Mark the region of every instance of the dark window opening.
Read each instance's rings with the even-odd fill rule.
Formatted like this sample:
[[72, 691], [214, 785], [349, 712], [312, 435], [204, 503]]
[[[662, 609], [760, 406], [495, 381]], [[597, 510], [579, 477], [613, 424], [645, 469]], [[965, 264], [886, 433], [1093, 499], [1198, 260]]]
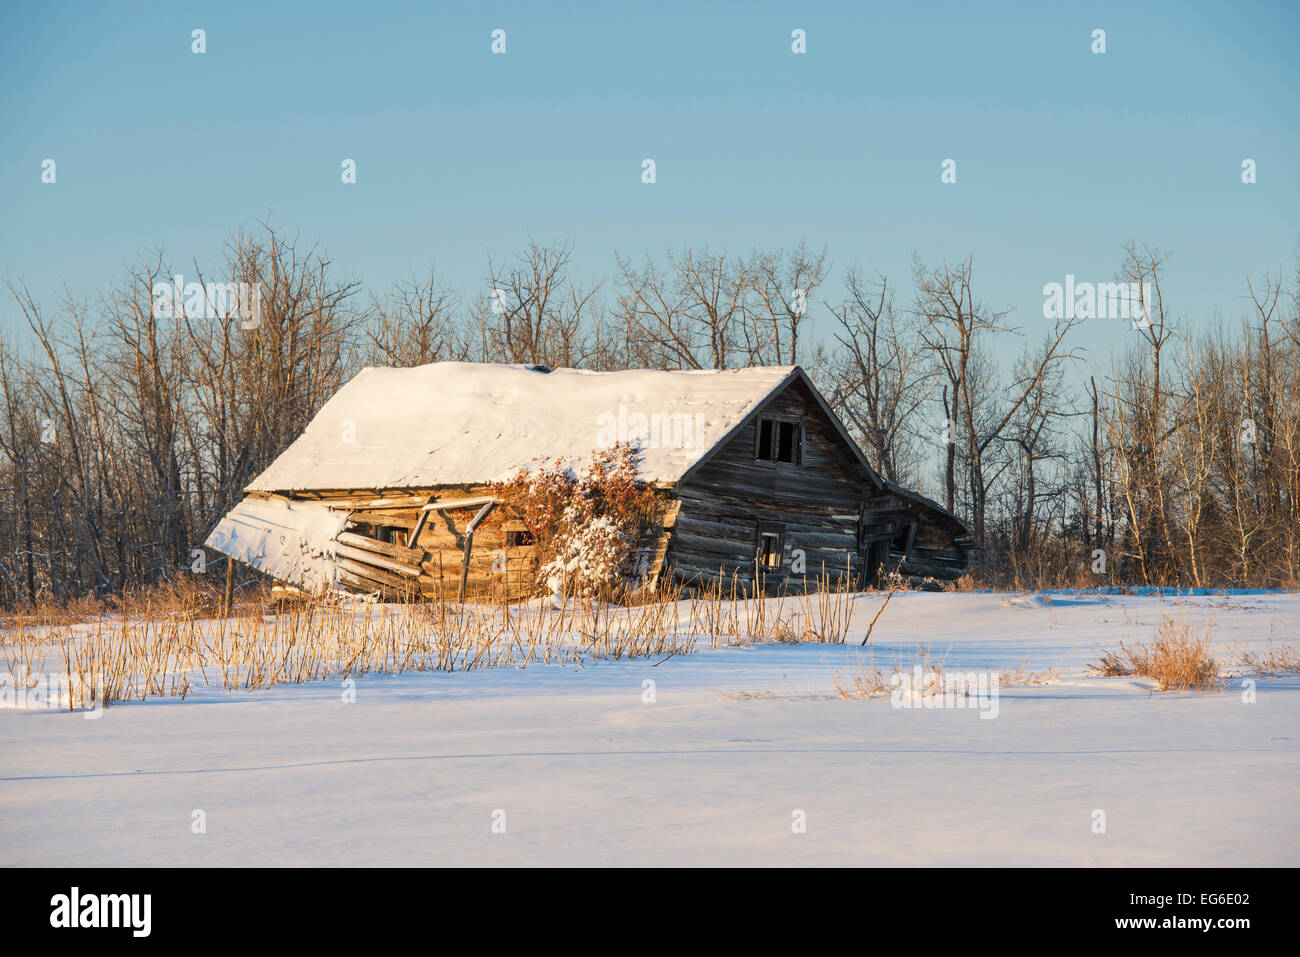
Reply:
[[380, 542], [405, 546], [408, 540], [411, 530], [405, 527], [380, 525], [364, 523], [355, 523], [353, 527], [354, 531], [367, 537]]
[[795, 464], [800, 461], [802, 441], [801, 425], [798, 421], [764, 418], [759, 420], [757, 459], [761, 461], [790, 463]]
[[770, 570], [779, 570], [782, 566], [783, 550], [781, 529], [759, 527], [756, 553], [756, 559], [760, 569]]
[[897, 531], [890, 543], [890, 547], [892, 551], [905, 555], [910, 551], [910, 547], [915, 538], [917, 527], [915, 523], [905, 523]]
[[794, 423], [782, 422], [779, 426], [779, 440], [776, 458], [781, 462], [796, 462], [796, 454], [795, 450], [797, 435], [797, 427]]
[[530, 546], [534, 544], [533, 534], [527, 530], [506, 530], [506, 547], [519, 547]]

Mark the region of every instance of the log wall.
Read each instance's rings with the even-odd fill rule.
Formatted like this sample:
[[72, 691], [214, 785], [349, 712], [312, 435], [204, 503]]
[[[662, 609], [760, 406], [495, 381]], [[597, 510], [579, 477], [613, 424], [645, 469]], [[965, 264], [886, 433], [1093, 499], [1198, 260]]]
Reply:
[[[363, 491], [318, 496], [318, 500], [349, 511], [350, 526], [338, 536], [336, 548], [340, 582], [351, 589], [368, 593], [375, 592], [389, 600], [438, 597], [454, 601], [458, 594], [467, 527], [480, 508], [478, 504], [430, 513], [415, 544], [407, 548], [410, 533], [417, 525], [424, 503], [488, 497], [484, 486], [459, 486], [425, 490], [415, 494], [384, 497]], [[531, 545], [512, 544], [510, 533], [525, 531], [521, 523], [497, 509], [475, 531], [466, 585], [465, 599], [514, 601], [534, 594], [534, 550]]]
[[[689, 585], [736, 579], [752, 591], [757, 578], [763, 591], [801, 591], [817, 587], [819, 581], [849, 582], [858, 587], [875, 583], [881, 571], [898, 571], [908, 577], [950, 579], [961, 576], [967, 563], [963, 526], [949, 515], [912, 495], [882, 487], [845, 445], [843, 439], [808, 388], [798, 381], [792, 383], [673, 492], [681, 507], [669, 530], [665, 559], [675, 579]], [[758, 422], [767, 415], [798, 418], [802, 425], [802, 454], [798, 463], [775, 463], [756, 460]], [[760, 526], [769, 526], [782, 532], [781, 569], [764, 569], [756, 564]]]

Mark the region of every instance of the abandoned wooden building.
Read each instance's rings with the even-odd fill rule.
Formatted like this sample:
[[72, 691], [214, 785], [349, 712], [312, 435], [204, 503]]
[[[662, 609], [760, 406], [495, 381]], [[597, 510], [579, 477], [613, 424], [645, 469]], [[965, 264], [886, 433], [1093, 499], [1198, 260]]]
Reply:
[[414, 595], [474, 598], [492, 594], [512, 599], [536, 594], [532, 533], [508, 507], [498, 508], [490, 486], [546, 460], [580, 461], [617, 441], [638, 447], [637, 478], [663, 498], [662, 519], [641, 544], [638, 569], [645, 585], [671, 580], [691, 587], [723, 580], [766, 590], [809, 590], [828, 580], [863, 588], [894, 572], [919, 583], [961, 577], [974, 544], [963, 521], [925, 497], [890, 483], [877, 474], [802, 369], [796, 366], [709, 371], [646, 371], [606, 372], [470, 363], [437, 363], [411, 368], [366, 368], [326, 403], [301, 436], [246, 488], [246, 497], [214, 528], [207, 545], [301, 590], [339, 589], [391, 598]]

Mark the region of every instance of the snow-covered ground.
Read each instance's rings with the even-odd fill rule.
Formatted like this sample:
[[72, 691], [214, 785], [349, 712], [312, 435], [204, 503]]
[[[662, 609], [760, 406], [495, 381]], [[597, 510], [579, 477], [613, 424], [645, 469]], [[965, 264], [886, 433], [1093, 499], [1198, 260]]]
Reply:
[[[1300, 595], [1260, 593], [1196, 597], [908, 593], [897, 595], [877, 623], [870, 646], [760, 645], [648, 660], [359, 678], [350, 703], [338, 681], [234, 693], [202, 688], [189, 699], [161, 698], [113, 706], [98, 719], [56, 710], [0, 710], [0, 865], [684, 865], [703, 864], [1012, 865], [1296, 865], [1300, 860], [1300, 677], [1259, 678], [1250, 702], [1238, 677], [1216, 693], [1153, 693], [1148, 681], [1090, 676], [1085, 664], [1123, 639], [1149, 640], [1163, 613], [1213, 628], [1216, 651], [1231, 661], [1230, 648], [1300, 641]], [[994, 720], [974, 708], [895, 708], [889, 696], [840, 699], [833, 688], [873, 661], [880, 670], [911, 663], [920, 644], [955, 670], [1060, 668], [1050, 685], [1001, 687]], [[854, 622], [859, 637], [879, 605], [879, 596], [862, 596]]]

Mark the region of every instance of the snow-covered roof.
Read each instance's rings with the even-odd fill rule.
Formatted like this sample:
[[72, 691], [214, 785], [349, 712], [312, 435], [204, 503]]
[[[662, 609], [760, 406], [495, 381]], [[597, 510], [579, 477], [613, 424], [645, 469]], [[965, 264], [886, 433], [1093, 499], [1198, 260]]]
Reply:
[[279, 492], [332, 489], [394, 489], [476, 484], [505, 479], [543, 459], [587, 460], [595, 450], [628, 440], [640, 444], [639, 478], [648, 482], [676, 482], [794, 373], [796, 367], [762, 367], [716, 371], [647, 371], [594, 372], [567, 368], [544, 373], [525, 366], [444, 362], [409, 368], [366, 367], [322, 407], [303, 434], [248, 486], [250, 491]]
[[205, 544], [280, 580], [292, 582], [310, 591], [318, 592], [334, 585], [335, 569], [331, 543], [346, 524], [347, 514], [316, 503], [250, 497], [243, 500], [222, 519], [206, 540]]

